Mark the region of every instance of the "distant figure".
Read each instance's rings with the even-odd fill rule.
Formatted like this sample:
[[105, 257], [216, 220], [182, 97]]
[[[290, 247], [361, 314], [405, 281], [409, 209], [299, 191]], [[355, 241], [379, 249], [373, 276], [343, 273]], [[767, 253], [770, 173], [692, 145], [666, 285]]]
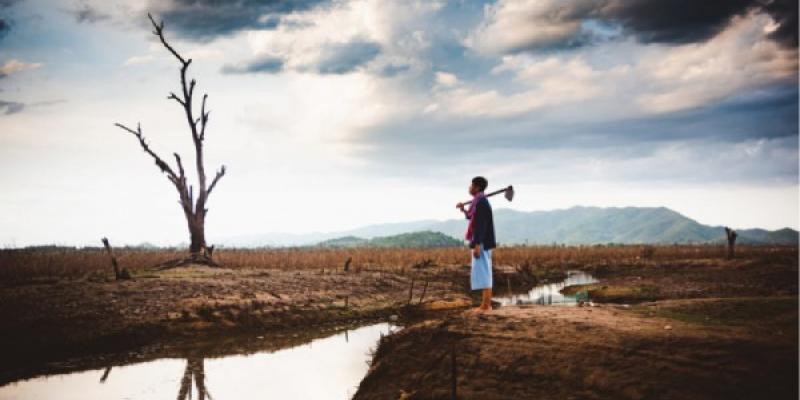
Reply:
[[484, 177], [478, 176], [473, 178], [468, 191], [473, 197], [468, 210], [465, 210], [463, 202], [456, 205], [464, 214], [469, 223], [465, 237], [469, 242], [469, 246], [471, 250], [471, 290], [482, 290], [482, 301], [480, 306], [473, 309], [473, 312], [482, 313], [491, 310], [492, 286], [492, 264], [491, 259], [492, 249], [496, 247], [492, 211], [490, 203], [484, 194], [484, 191], [488, 185], [488, 181]]

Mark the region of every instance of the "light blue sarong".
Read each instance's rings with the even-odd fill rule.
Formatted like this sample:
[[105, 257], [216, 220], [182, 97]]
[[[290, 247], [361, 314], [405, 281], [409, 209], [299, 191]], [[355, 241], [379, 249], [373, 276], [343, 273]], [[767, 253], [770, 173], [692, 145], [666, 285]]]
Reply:
[[471, 289], [474, 290], [488, 288], [492, 288], [492, 274], [491, 249], [485, 250], [482, 246], [479, 258], [475, 258], [473, 254], [473, 249], [470, 249], [470, 257], [472, 261], [471, 270]]

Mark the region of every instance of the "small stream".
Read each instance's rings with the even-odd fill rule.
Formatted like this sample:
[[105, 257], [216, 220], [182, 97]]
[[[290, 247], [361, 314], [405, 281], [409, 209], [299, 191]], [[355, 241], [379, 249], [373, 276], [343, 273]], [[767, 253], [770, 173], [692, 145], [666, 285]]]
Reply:
[[579, 293], [573, 296], [566, 296], [560, 293], [560, 290], [567, 286], [594, 283], [599, 281], [590, 274], [582, 271], [567, 271], [568, 275], [566, 279], [560, 282], [554, 283], [550, 283], [536, 286], [526, 293], [520, 294], [514, 294], [504, 297], [493, 297], [493, 299], [502, 305], [500, 306], [529, 304], [548, 305], [561, 305], [572, 306], [577, 305], [579, 300], [588, 300], [588, 297], [583, 293]]
[[351, 398], [368, 369], [371, 351], [375, 349], [381, 335], [387, 335], [401, 328], [386, 322], [361, 327], [272, 352], [260, 352], [244, 355], [233, 355], [214, 358], [192, 357], [187, 359], [165, 358], [106, 369], [95, 369], [66, 374], [52, 375], [19, 381], [0, 387], [0, 400], [65, 399], [92, 400], [97, 399], [226, 399], [265, 398], [294, 399], [332, 399], [341, 400]]

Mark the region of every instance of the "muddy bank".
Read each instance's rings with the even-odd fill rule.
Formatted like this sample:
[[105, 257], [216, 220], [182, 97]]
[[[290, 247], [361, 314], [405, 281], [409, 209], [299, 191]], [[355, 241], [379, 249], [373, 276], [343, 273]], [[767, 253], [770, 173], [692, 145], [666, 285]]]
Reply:
[[666, 262], [647, 262], [625, 265], [590, 265], [581, 269], [592, 273], [601, 282], [585, 285], [578, 285], [565, 288], [561, 293], [570, 294], [580, 291], [588, 291], [589, 296], [593, 301], [610, 303], [636, 303], [656, 300], [723, 297], [774, 296], [796, 295], [798, 291], [797, 266], [798, 259], [796, 254], [785, 254], [772, 257], [745, 258], [730, 260], [711, 259], [681, 260]]
[[[451, 309], [468, 307], [470, 301], [462, 289], [463, 271], [459, 269], [397, 273], [381, 271], [337, 271], [233, 270], [190, 267], [157, 272], [140, 273], [130, 282], [74, 280], [0, 287], [0, 314], [4, 328], [0, 333], [0, 350], [4, 355], [0, 364], [0, 384], [36, 374], [57, 371], [63, 365], [86, 364], [74, 360], [113, 357], [121, 363], [132, 353], [136, 357], [151, 353], [164, 355], [164, 350], [153, 351], [152, 345], [168, 348], [189, 338], [194, 342], [206, 340], [213, 342], [224, 336], [246, 333], [283, 332], [292, 335], [299, 331], [382, 320], [394, 314], [417, 314], [428, 309], [446, 312]], [[409, 303], [409, 290], [413, 278], [415, 287]]]
[[[577, 307], [517, 306], [504, 307], [482, 317], [464, 313], [441, 320], [433, 320], [417, 324], [382, 340], [368, 374], [362, 382], [354, 399], [450, 399], [454, 376], [459, 399], [499, 399], [524, 398], [557, 399], [571, 398], [592, 399], [621, 398], [708, 399], [797, 398], [797, 297], [785, 298], [768, 320], [748, 320], [748, 325], [731, 327], [726, 324], [698, 324], [666, 317], [658, 313], [634, 312], [619, 306]], [[750, 329], [764, 322], [773, 322], [781, 322], [766, 329]], [[455, 354], [455, 376], [451, 363]], [[715, 308], [710, 302], [705, 308]]]
[[[449, 398], [446, 372], [447, 345], [461, 339], [468, 349], [457, 383], [465, 398], [506, 398], [513, 395], [552, 398], [695, 398], [754, 393], [757, 383], [768, 388], [763, 393], [782, 398], [788, 377], [793, 375], [796, 388], [797, 320], [797, 251], [726, 260], [716, 258], [595, 260], [582, 263], [562, 259], [495, 265], [494, 272], [495, 295], [529, 290], [532, 285], [559, 281], [570, 270], [585, 270], [601, 280], [597, 288], [611, 288], [626, 295], [604, 297], [597, 291], [592, 301], [623, 302], [630, 306], [605, 304], [597, 308], [508, 307], [484, 318], [468, 317], [460, 312], [477, 301], [478, 292], [469, 292], [469, 265], [427, 265], [421, 268], [388, 266], [375, 268], [289, 270], [278, 268], [211, 269], [194, 267], [162, 271], [134, 269], [134, 280], [118, 282], [101, 279], [61, 279], [0, 282], [0, 317], [5, 321], [0, 336], [0, 383], [44, 373], [63, 372], [162, 357], [191, 358], [205, 342], [210, 345], [200, 355], [255, 351], [265, 344], [253, 341], [254, 348], [218, 345], [234, 335], [264, 336], [279, 344], [314, 336], [308, 332], [324, 332], [399, 315], [400, 323], [410, 316], [429, 320], [382, 344], [356, 398], [399, 398], [402, 389], [418, 398]], [[669, 388], [670, 379], [686, 379], [691, 388]], [[707, 381], [733, 385], [738, 390], [716, 389]], [[495, 355], [502, 363], [483, 362]], [[755, 372], [758, 362], [767, 366]], [[630, 293], [648, 293], [632, 298]], [[407, 354], [417, 354], [412, 363]]]
[[562, 399], [567, 398], [594, 399], [616, 398], [629, 399], [750, 399], [754, 398], [795, 399], [798, 395], [798, 261], [796, 252], [763, 257], [740, 258], [732, 260], [714, 259], [639, 260], [628, 263], [590, 263], [577, 268], [592, 273], [600, 283], [567, 287], [565, 293], [587, 290], [595, 307], [504, 306], [482, 316], [464, 313], [416, 324], [382, 340], [367, 376], [362, 382], [354, 399], [450, 399], [454, 382], [459, 398], [501, 399], [520, 398]]

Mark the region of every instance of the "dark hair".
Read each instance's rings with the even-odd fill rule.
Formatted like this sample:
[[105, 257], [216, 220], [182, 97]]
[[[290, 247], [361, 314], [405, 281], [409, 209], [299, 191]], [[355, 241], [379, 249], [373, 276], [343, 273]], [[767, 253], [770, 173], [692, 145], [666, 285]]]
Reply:
[[472, 179], [472, 183], [479, 188], [480, 191], [484, 191], [488, 185], [488, 181], [483, 177], [481, 176], [477, 176]]

